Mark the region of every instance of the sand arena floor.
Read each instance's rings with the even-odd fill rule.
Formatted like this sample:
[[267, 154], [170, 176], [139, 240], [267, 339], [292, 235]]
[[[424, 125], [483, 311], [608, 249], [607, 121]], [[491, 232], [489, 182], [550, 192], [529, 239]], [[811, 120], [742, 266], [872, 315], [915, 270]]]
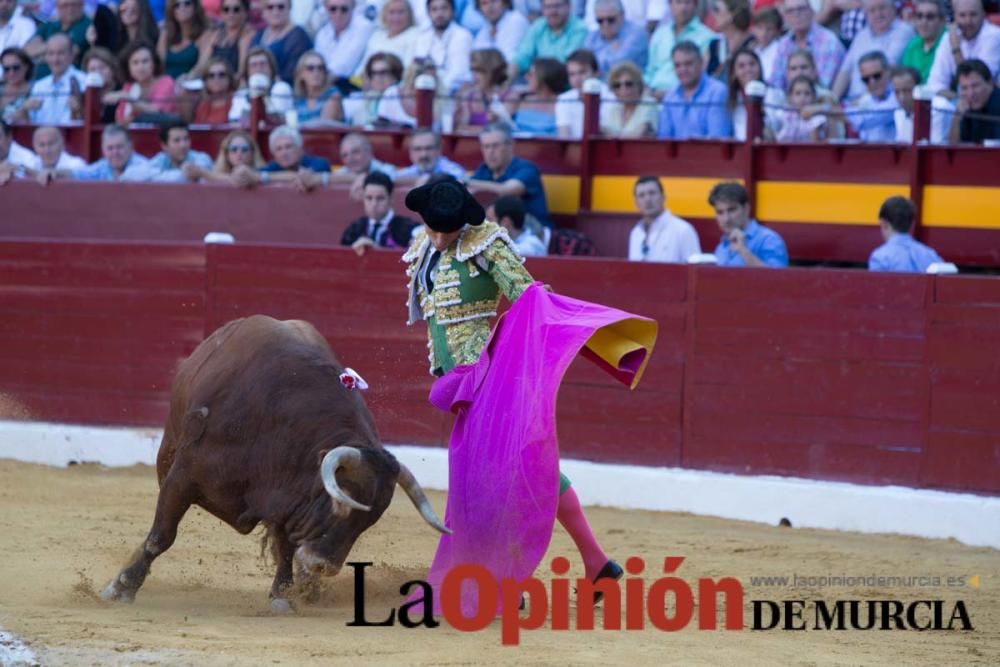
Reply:
[[[635, 631], [556, 632], [546, 629], [523, 633], [520, 647], [501, 647], [498, 622], [478, 634], [448, 629], [346, 628], [353, 613], [353, 581], [344, 574], [325, 583], [321, 601], [290, 618], [271, 615], [266, 594], [274, 571], [261, 557], [257, 538], [240, 535], [199, 509], [188, 512], [174, 547], [156, 562], [134, 605], [106, 604], [95, 596], [145, 536], [152, 518], [157, 489], [153, 468], [107, 469], [89, 465], [58, 469], [0, 460], [0, 626], [20, 636], [46, 665], [362, 665], [645, 665], [863, 665], [1000, 665], [1000, 552], [946, 541], [783, 528], [673, 514], [592, 508], [588, 513], [606, 547], [616, 556], [639, 555], [652, 565], [668, 554], [688, 557], [678, 574], [693, 584], [699, 577], [735, 576], [743, 582], [750, 599], [965, 599], [975, 632], [696, 631], [693, 626], [681, 632]], [[386, 516], [358, 542], [350, 559], [375, 561], [366, 596], [371, 619], [383, 618], [388, 608], [399, 604], [398, 585], [423, 575], [436, 545], [435, 536], [400, 492]], [[978, 587], [753, 587], [750, 576], [791, 575], [980, 576]], [[576, 555], [567, 536], [558, 528], [549, 555]], [[443, 510], [444, 494], [431, 494], [438, 511]]]

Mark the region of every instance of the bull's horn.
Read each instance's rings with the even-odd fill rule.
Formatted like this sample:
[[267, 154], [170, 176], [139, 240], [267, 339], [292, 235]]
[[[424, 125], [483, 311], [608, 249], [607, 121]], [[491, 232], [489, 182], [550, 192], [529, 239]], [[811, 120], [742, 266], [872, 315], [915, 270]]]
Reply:
[[321, 478], [328, 493], [333, 499], [361, 511], [370, 511], [371, 507], [360, 503], [348, 496], [339, 486], [335, 477], [336, 470], [342, 466], [353, 467], [362, 462], [361, 451], [354, 447], [340, 446], [328, 452], [323, 458], [320, 469]]
[[426, 522], [441, 533], [451, 535], [452, 531], [444, 525], [436, 514], [421, 487], [410, 470], [400, 462], [400, 471], [397, 482], [403, 489]]

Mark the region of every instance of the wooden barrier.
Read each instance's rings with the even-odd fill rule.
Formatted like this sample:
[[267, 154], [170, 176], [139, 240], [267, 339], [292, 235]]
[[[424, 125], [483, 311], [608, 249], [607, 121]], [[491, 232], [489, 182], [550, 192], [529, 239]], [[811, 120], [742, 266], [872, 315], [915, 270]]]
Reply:
[[205, 254], [203, 246], [169, 244], [0, 242], [0, 410], [5, 418], [104, 424], [162, 425], [166, 415], [166, 400], [176, 363], [190, 353], [205, 334]]
[[[744, 270], [640, 264], [592, 259], [531, 259], [527, 268], [560, 292], [654, 317], [661, 325], [657, 349], [641, 387], [630, 394], [582, 359], [573, 363], [557, 403], [561, 446], [565, 456], [642, 465], [670, 465], [736, 473], [771, 474], [1000, 494], [1000, 363], [995, 342], [1000, 334], [1000, 281], [989, 278], [908, 276], [825, 270]], [[0, 409], [3, 417], [103, 424], [162, 425], [172, 371], [206, 334], [230, 318], [256, 313], [313, 321], [328, 338], [344, 363], [359, 370], [373, 386], [368, 398], [385, 441], [444, 445], [451, 419], [429, 408], [425, 329], [405, 326], [405, 280], [398, 254], [383, 250], [359, 258], [345, 249], [259, 245], [154, 244], [5, 241], [0, 242]]]

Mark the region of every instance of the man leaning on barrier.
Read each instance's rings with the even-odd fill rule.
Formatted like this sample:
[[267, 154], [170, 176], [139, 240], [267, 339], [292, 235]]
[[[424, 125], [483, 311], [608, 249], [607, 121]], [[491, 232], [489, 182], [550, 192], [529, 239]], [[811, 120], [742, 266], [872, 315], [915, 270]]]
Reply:
[[295, 128], [285, 125], [274, 129], [269, 136], [269, 147], [274, 159], [259, 169], [254, 169], [247, 165], [238, 166], [233, 170], [232, 179], [235, 184], [242, 187], [275, 183], [288, 183], [301, 190], [306, 191], [329, 184], [331, 176], [329, 163], [325, 159], [304, 153], [302, 135]]
[[988, 66], [981, 61], [973, 59], [962, 62], [957, 69], [959, 100], [956, 113], [953, 118], [950, 133], [952, 143], [964, 142], [980, 144], [987, 140], [1000, 140], [1000, 91], [995, 84]]
[[49, 180], [56, 179], [69, 179], [85, 181], [115, 181], [120, 180], [125, 171], [131, 167], [145, 164], [148, 160], [134, 151], [131, 139], [127, 131], [120, 125], [113, 124], [105, 126], [101, 136], [101, 144], [102, 158], [91, 164], [78, 169], [68, 170], [57, 169], [49, 173]]

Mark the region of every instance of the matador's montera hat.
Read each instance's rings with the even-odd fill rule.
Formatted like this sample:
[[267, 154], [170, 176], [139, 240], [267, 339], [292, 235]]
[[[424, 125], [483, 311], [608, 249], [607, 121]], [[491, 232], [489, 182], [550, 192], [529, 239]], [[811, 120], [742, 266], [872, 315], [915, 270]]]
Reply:
[[451, 233], [460, 230], [465, 224], [476, 225], [482, 224], [485, 218], [485, 212], [482, 206], [461, 183], [451, 175], [435, 175], [425, 184], [410, 191], [407, 195], [405, 201], [407, 208], [420, 214], [427, 226], [436, 232]]

